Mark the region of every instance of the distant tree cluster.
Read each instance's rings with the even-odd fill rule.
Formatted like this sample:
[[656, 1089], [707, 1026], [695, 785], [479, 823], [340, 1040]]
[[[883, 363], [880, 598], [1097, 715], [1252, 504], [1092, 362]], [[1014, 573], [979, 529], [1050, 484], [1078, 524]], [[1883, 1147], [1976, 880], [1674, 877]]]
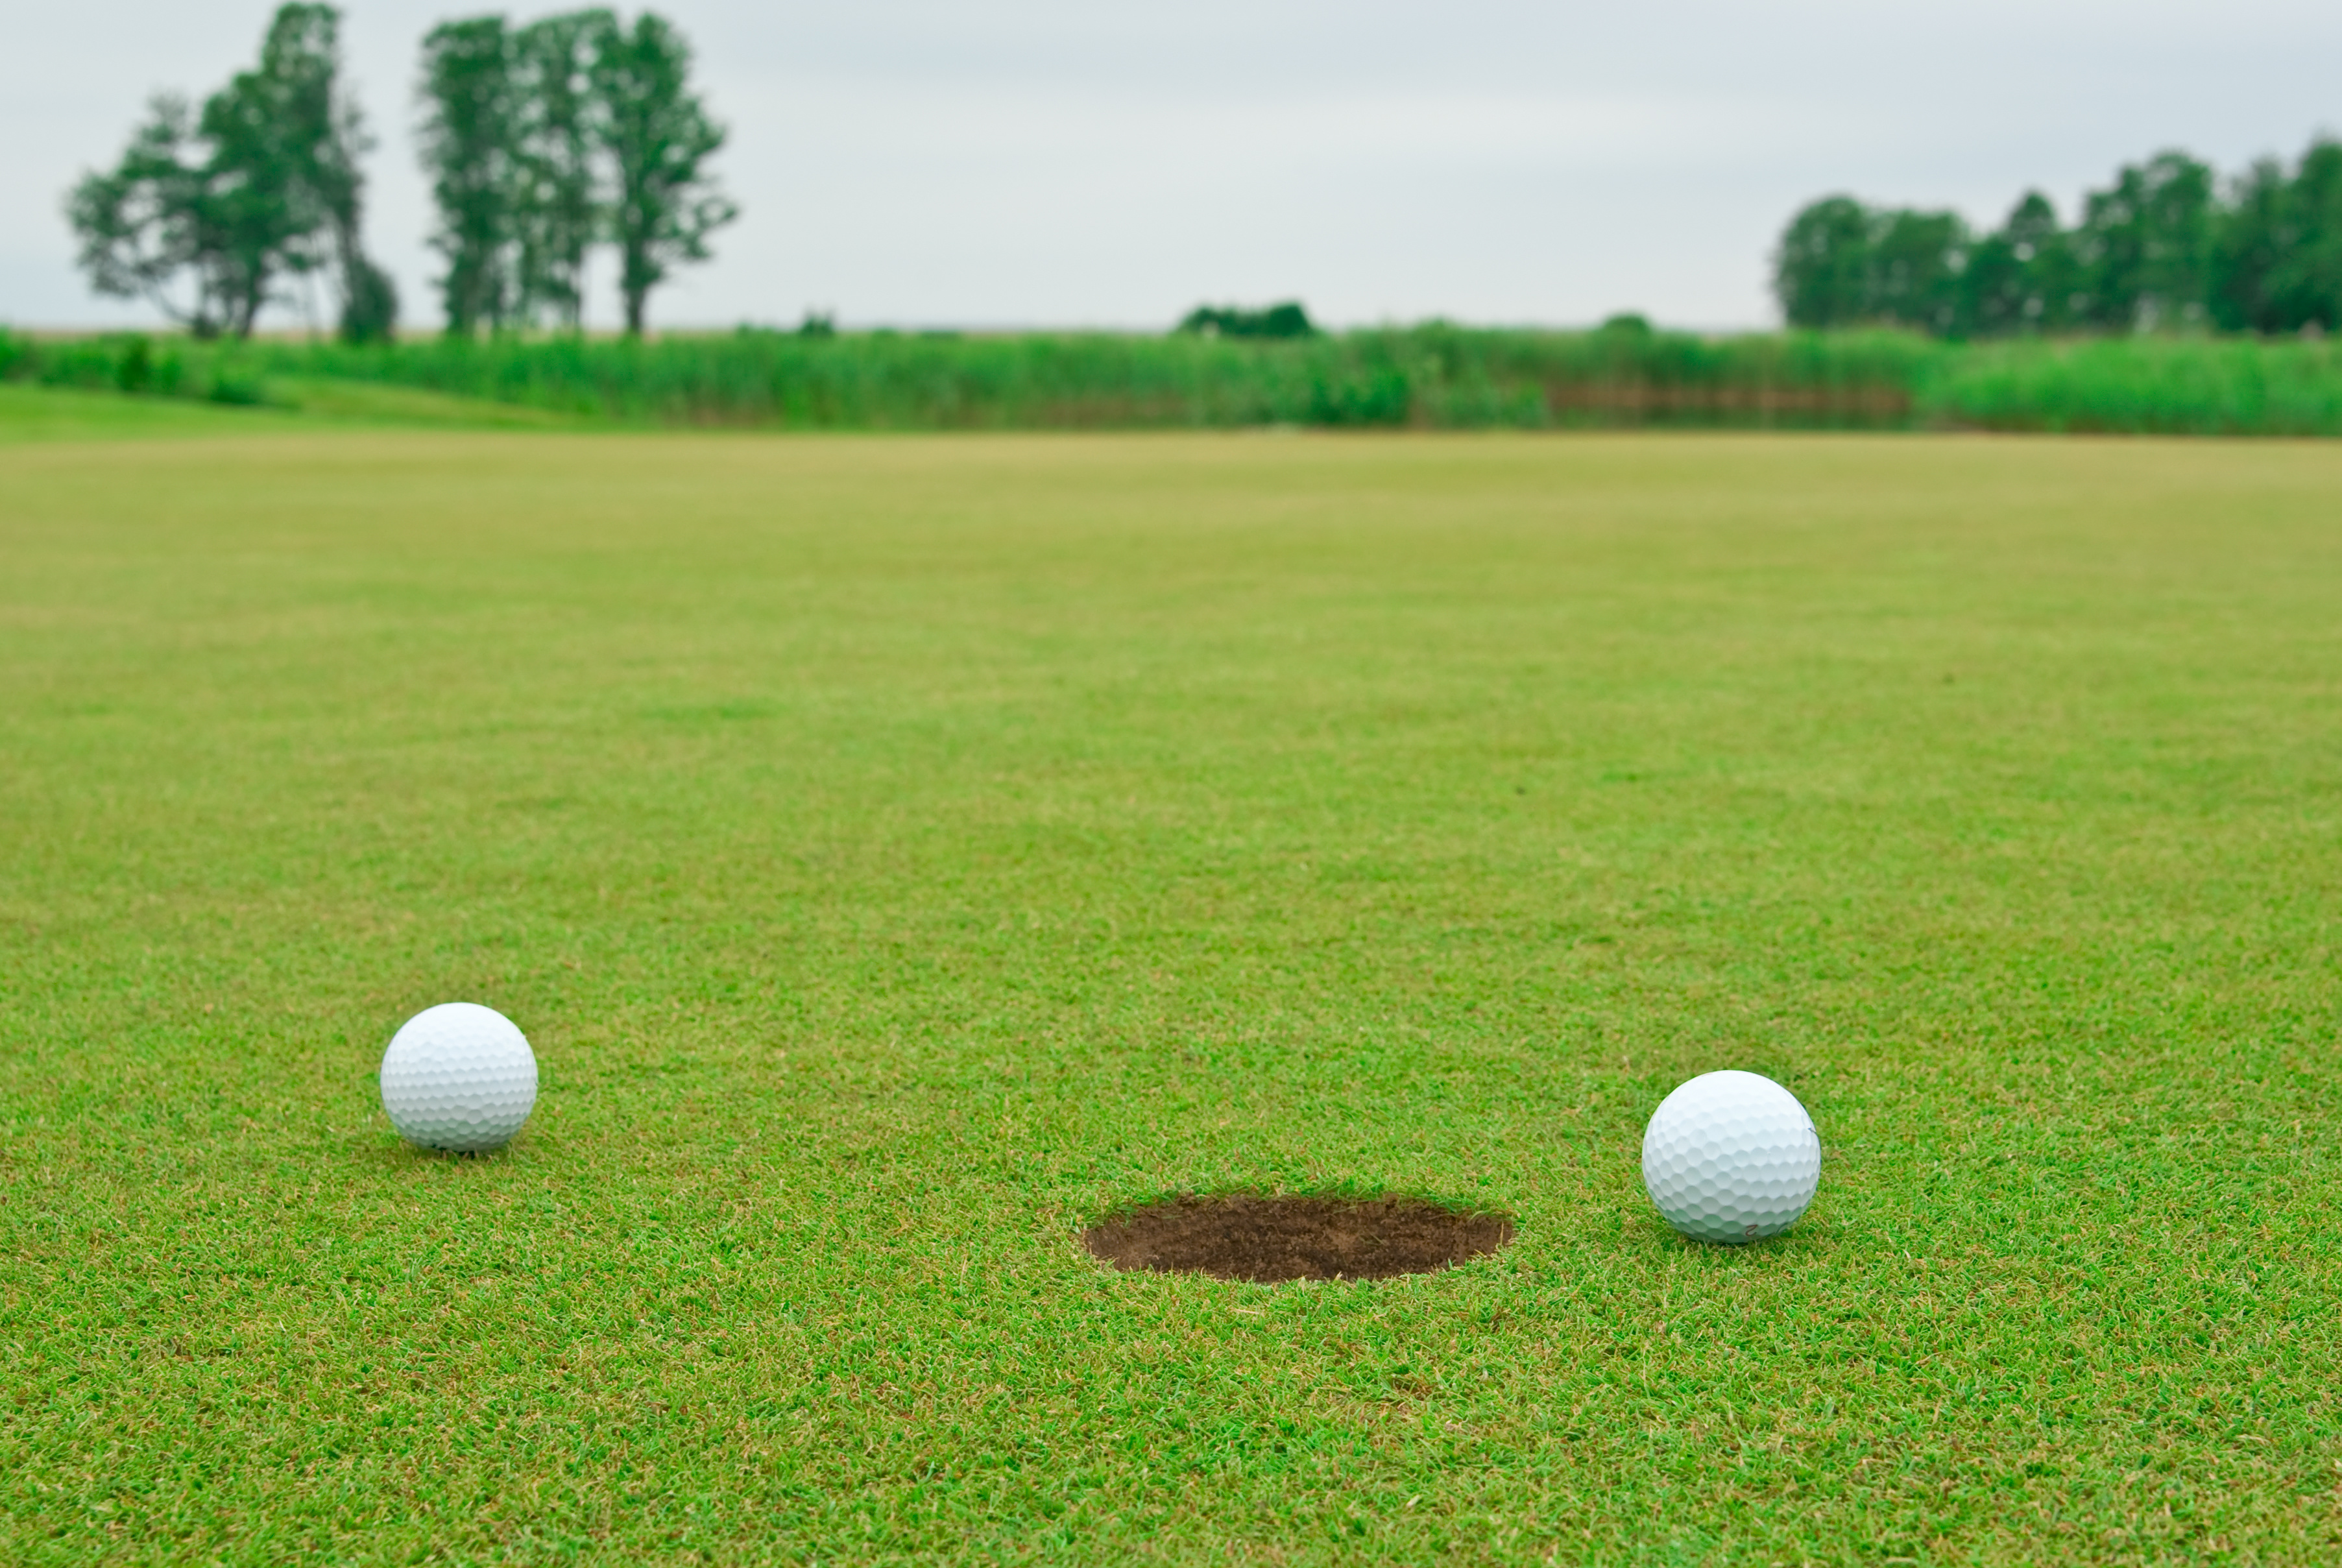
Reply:
[[[706, 259], [708, 235], [737, 215], [705, 167], [726, 136], [689, 86], [690, 49], [668, 22], [646, 12], [627, 27], [613, 11], [592, 8], [513, 27], [499, 15], [444, 23], [425, 39], [422, 80], [424, 156], [440, 217], [432, 243], [448, 263], [439, 285], [450, 333], [549, 322], [575, 329], [582, 324], [586, 256], [596, 244], [615, 247], [626, 330], [642, 332], [649, 293], [680, 263]], [[199, 337], [248, 336], [262, 308], [285, 299], [283, 283], [323, 279], [337, 296], [340, 335], [355, 343], [388, 338], [398, 317], [395, 285], [361, 245], [364, 180], [358, 160], [373, 145], [342, 81], [336, 7], [295, 2], [275, 12], [256, 65], [193, 110], [183, 98], [160, 94], [115, 169], [85, 175], [66, 198], [80, 265], [100, 295], [145, 298]]]
[[360, 234], [364, 184], [357, 159], [371, 145], [340, 80], [337, 11], [326, 4], [290, 4], [275, 13], [257, 64], [205, 100], [199, 113], [175, 95], [155, 95], [120, 164], [112, 172], [87, 175], [69, 194], [65, 209], [79, 243], [78, 262], [101, 295], [145, 298], [198, 336], [246, 335], [281, 278], [327, 279], [339, 295], [339, 328], [345, 338], [361, 342], [387, 335], [396, 317], [396, 297], [391, 279], [365, 255]]
[[2207, 165], [2178, 151], [2120, 169], [2109, 188], [2087, 194], [2075, 225], [2064, 227], [2051, 201], [2037, 192], [2026, 194], [1998, 229], [1977, 236], [1956, 213], [1871, 207], [1843, 195], [1811, 203], [1790, 221], [1775, 258], [1774, 290], [1792, 326], [1900, 325], [1950, 338], [2058, 333], [2117, 333], [2192, 326], [2259, 334], [2330, 332], [2342, 325], [2342, 143], [2318, 138], [2290, 169], [2272, 157], [2224, 184]]
[[1286, 302], [1254, 310], [1234, 306], [1200, 306], [1190, 312], [1178, 325], [1176, 332], [1199, 335], [1261, 339], [1292, 339], [1312, 337], [1318, 331], [1299, 302]]
[[706, 259], [708, 235], [738, 214], [706, 175], [706, 163], [726, 138], [688, 85], [689, 46], [671, 24], [646, 12], [629, 29], [608, 10], [590, 9], [545, 18], [515, 29], [500, 15], [443, 23], [424, 43], [424, 153], [441, 220], [432, 242], [449, 264], [440, 285], [449, 331], [458, 333], [548, 320], [575, 328], [581, 322], [587, 253], [599, 242], [616, 247], [626, 329], [642, 331], [648, 293], [679, 263]]

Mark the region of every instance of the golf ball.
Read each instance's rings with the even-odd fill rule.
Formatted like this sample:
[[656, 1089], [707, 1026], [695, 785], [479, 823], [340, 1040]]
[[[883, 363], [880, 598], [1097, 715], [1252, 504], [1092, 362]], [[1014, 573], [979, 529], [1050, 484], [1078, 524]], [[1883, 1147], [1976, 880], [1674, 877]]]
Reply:
[[508, 1018], [490, 1008], [466, 1002], [433, 1005], [407, 1021], [394, 1035], [382, 1059], [379, 1079], [383, 1106], [400, 1135], [421, 1147], [455, 1152], [475, 1152], [503, 1145], [519, 1130], [532, 1111], [537, 1090], [537, 1064], [525, 1035]]
[[1650, 1199], [1671, 1225], [1688, 1237], [1704, 1242], [1738, 1243], [1777, 1235], [1793, 1224], [1816, 1197], [1822, 1151], [1813, 1122], [1799, 1101], [1783, 1086], [1757, 1074], [1727, 1070], [1705, 1074], [1680, 1085], [1663, 1101], [1646, 1125], [1643, 1144], [1643, 1179]]

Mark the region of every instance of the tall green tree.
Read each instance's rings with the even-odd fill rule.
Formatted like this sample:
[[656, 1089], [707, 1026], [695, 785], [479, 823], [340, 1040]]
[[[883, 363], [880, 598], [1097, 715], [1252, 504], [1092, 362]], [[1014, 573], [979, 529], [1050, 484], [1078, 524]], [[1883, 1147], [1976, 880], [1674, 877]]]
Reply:
[[2231, 332], [2272, 333], [2287, 329], [2279, 275], [2293, 240], [2293, 193], [2282, 165], [2276, 158], [2262, 158], [2233, 182], [2211, 243], [2207, 306], [2216, 325]]
[[2297, 331], [2313, 326], [2329, 334], [2342, 329], [2342, 143], [2321, 136], [2304, 154], [2287, 190], [2286, 243], [2273, 279], [2280, 330]]
[[1962, 273], [1967, 265], [1970, 236], [1967, 225], [1956, 213], [1905, 209], [1873, 215], [1866, 319], [1878, 324], [1906, 326], [1941, 336], [1957, 331], [1960, 319]]
[[447, 265], [439, 283], [448, 333], [459, 335], [502, 326], [519, 306], [516, 205], [520, 114], [516, 93], [515, 40], [502, 15], [485, 15], [443, 23], [427, 34], [423, 45], [421, 150], [439, 217], [431, 243]]
[[364, 179], [359, 159], [372, 145], [358, 109], [342, 87], [338, 12], [327, 4], [287, 4], [275, 14], [256, 70], [240, 75], [205, 107], [205, 122], [222, 146], [246, 149], [245, 167], [269, 166], [278, 173], [288, 226], [299, 235], [293, 270], [331, 277], [341, 297], [340, 329], [345, 338], [362, 341], [387, 336], [395, 320], [395, 293], [387, 275], [365, 255], [361, 233]]
[[1961, 332], [1969, 336], [1995, 336], [2057, 331], [2067, 325], [2075, 287], [2075, 264], [2052, 202], [2037, 190], [2021, 198], [2000, 227], [1974, 243], [1961, 279]]
[[2065, 230], [2047, 196], [2028, 192], [1997, 230], [1970, 240], [1955, 215], [1874, 209], [1842, 195], [1809, 204], [1791, 219], [1775, 259], [1775, 290], [1792, 325], [1901, 324], [1955, 337], [2081, 331], [2130, 333], [2207, 324], [2222, 330], [2260, 333], [2342, 330], [2342, 141], [2320, 136], [2290, 170], [2271, 156], [2223, 185], [2204, 163], [2176, 150], [2118, 170], [2109, 187], [2087, 194], [2077, 224]]
[[1957, 331], [1962, 318], [1962, 278], [1972, 238], [1963, 219], [1950, 212], [1876, 209], [1843, 195], [1811, 203], [1793, 218], [1775, 255], [1775, 292], [1790, 325], [1816, 328], [1864, 325], [1901, 325], [1937, 334]]
[[2183, 153], [2171, 150], [2142, 165], [2123, 166], [2110, 189], [2088, 194], [2074, 236], [2088, 294], [2084, 314], [2088, 325], [2115, 331], [2149, 330], [2203, 319], [2210, 285], [2216, 185], [2210, 167]]
[[96, 294], [117, 297], [142, 297], [198, 337], [210, 338], [235, 327], [237, 303], [251, 294], [223, 227], [196, 138], [195, 115], [185, 100], [167, 94], [151, 99], [147, 119], [137, 127], [121, 160], [112, 171], [88, 173], [68, 194], [65, 210], [78, 244], [77, 261]]
[[1853, 325], [1864, 320], [1868, 310], [1873, 223], [1869, 208], [1851, 196], [1835, 195], [1813, 202], [1793, 215], [1775, 255], [1774, 289], [1787, 321], [1793, 326], [1814, 329]]
[[705, 165], [726, 139], [689, 85], [690, 49], [681, 35], [664, 19], [646, 11], [628, 30], [611, 17], [597, 26], [593, 44], [592, 80], [599, 104], [598, 135], [611, 164], [610, 234], [619, 252], [619, 284], [627, 334], [638, 336], [645, 327], [647, 296], [676, 265], [709, 257], [708, 235], [737, 216], [737, 207], [719, 191]]
[[361, 240], [363, 178], [358, 161], [367, 146], [360, 114], [341, 87], [337, 10], [325, 4], [287, 4], [275, 13], [255, 68], [239, 73], [195, 114], [178, 98], [158, 96], [115, 170], [85, 176], [67, 198], [67, 215], [80, 242], [80, 263], [100, 294], [144, 296], [200, 335], [248, 334], [283, 276], [324, 275], [339, 290], [345, 335], [382, 335], [395, 317], [395, 297], [386, 275], [365, 257]]
[[605, 137], [605, 114], [595, 86], [596, 46], [618, 30], [610, 11], [591, 9], [547, 17], [519, 29], [514, 39], [516, 122], [515, 221], [518, 245], [517, 286], [520, 311], [532, 318], [543, 312], [573, 330], [582, 325], [587, 253], [603, 230], [605, 205], [597, 151]]

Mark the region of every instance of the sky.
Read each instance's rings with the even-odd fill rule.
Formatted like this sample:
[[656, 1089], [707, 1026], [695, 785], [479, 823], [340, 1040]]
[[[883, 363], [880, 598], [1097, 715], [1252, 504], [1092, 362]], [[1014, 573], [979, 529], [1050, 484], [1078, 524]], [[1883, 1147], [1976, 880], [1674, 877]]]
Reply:
[[[668, 0], [661, 8], [694, 42], [703, 94], [731, 135], [716, 165], [744, 216], [716, 238], [716, 256], [653, 295], [655, 327], [793, 323], [816, 308], [848, 325], [1162, 328], [1195, 305], [1301, 299], [1323, 323], [1350, 325], [1442, 316], [1471, 323], [1578, 325], [1632, 309], [1666, 325], [1719, 330], [1775, 324], [1767, 255], [1790, 213], [1822, 194], [1957, 210], [1989, 225], [2030, 185], [2067, 212], [2120, 164], [2179, 145], [2228, 171], [2342, 128], [2342, 6], [2327, 0], [1966, 0], [1962, 5], [1651, 0], [1635, 6], [1561, 0]], [[115, 160], [151, 92], [209, 93], [255, 56], [270, 0], [4, 0], [10, 42], [0, 74], [0, 320], [39, 328], [136, 325], [150, 313], [87, 291], [58, 204], [82, 172]], [[430, 206], [414, 142], [416, 46], [430, 25], [475, 5], [352, 0], [344, 8], [348, 71], [380, 145], [370, 159], [369, 245], [397, 278], [408, 326], [437, 322]], [[613, 326], [618, 312], [606, 264], [589, 305], [589, 325]]]

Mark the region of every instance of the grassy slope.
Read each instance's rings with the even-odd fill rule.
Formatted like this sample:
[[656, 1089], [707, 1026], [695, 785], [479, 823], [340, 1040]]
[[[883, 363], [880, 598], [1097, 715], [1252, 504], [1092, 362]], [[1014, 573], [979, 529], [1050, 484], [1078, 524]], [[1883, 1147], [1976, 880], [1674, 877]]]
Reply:
[[0, 384], [0, 445], [28, 442], [140, 439], [168, 436], [230, 434], [291, 428], [285, 415], [277, 410], [218, 407], [211, 404], [160, 399], [125, 397], [117, 394]]
[[[588, 438], [362, 434], [0, 451], [0, 1556], [484, 1561], [1166, 1557], [1226, 1560], [2140, 1561], [2187, 1555], [2305, 1561], [2339, 1551], [2335, 1102], [2342, 449], [1837, 438]], [[1074, 1251], [1072, 1227], [1124, 1199], [1225, 1183], [1406, 1189], [1508, 1205], [1523, 1223], [1513, 1249], [1459, 1272], [1375, 1286], [1256, 1287], [1104, 1273]], [[1743, 1252], [1676, 1242], [1639, 1196], [1640, 1123], [1676, 1079], [1726, 1063], [1779, 1075], [1814, 1108], [1828, 1148], [1821, 1201], [1788, 1239]], [[492, 1002], [523, 1022], [545, 1064], [539, 1117], [503, 1157], [423, 1158], [390, 1136], [370, 1072], [402, 1017], [451, 996]]]
[[583, 416], [411, 387], [323, 377], [274, 377], [265, 384], [270, 401], [313, 418], [380, 425], [474, 428], [548, 429], [599, 424]]
[[317, 378], [285, 377], [267, 383], [268, 406], [239, 407], [162, 398], [125, 396], [115, 393], [0, 384], [0, 444], [31, 442], [136, 439], [168, 436], [285, 434], [322, 425], [380, 427], [544, 430], [593, 426], [600, 423], [579, 416], [407, 387]]

